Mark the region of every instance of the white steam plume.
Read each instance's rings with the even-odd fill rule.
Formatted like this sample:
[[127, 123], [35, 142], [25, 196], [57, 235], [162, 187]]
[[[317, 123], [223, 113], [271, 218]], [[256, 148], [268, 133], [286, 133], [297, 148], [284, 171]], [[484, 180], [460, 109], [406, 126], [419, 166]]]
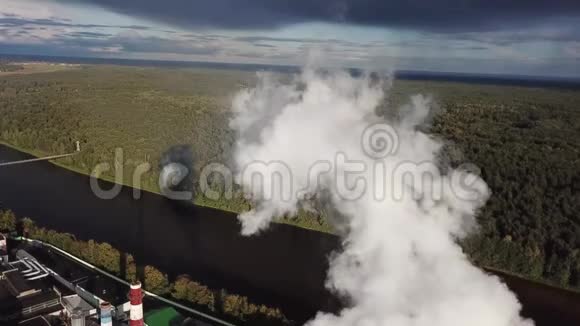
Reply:
[[[520, 305], [516, 298], [497, 277], [488, 275], [471, 264], [456, 241], [475, 227], [475, 213], [488, 197], [487, 185], [478, 177], [464, 171], [450, 170], [443, 173], [435, 163], [442, 144], [417, 128], [429, 115], [429, 99], [419, 95], [413, 96], [396, 120], [386, 121], [374, 113], [385, 97], [385, 84], [367, 76], [354, 77], [344, 72], [322, 73], [308, 69], [285, 84], [268, 74], [260, 74], [256, 88], [241, 91], [233, 101], [234, 117], [229, 125], [240, 134], [234, 156], [238, 171], [237, 180], [252, 197], [256, 208], [240, 215], [243, 234], [249, 235], [265, 229], [274, 218], [295, 214], [305, 199], [324, 199], [340, 219], [334, 219], [337, 228], [343, 230], [343, 251], [332, 257], [326, 286], [347, 298], [350, 304], [338, 314], [319, 313], [308, 325], [315, 326], [530, 326], [534, 322], [520, 318]], [[426, 182], [418, 183], [427, 174]]]

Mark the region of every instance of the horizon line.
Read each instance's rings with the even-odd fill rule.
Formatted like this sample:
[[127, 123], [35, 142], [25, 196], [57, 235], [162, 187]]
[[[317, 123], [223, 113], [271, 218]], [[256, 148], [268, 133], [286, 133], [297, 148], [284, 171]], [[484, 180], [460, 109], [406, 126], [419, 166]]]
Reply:
[[[181, 60], [155, 59], [131, 58], [83, 56], [46, 55], [44, 54], [22, 54], [4, 53], [0, 52], [0, 60], [4, 57], [12, 57], [12, 59], [23, 57], [50, 59], [67, 59], [72, 62], [76, 59], [85, 60], [99, 60], [104, 62], [92, 64], [107, 64], [107, 61], [119, 61], [129, 63], [158, 63], [178, 65], [196, 65], [194, 64], [215, 65], [218, 70], [217, 65], [225, 65], [233, 67], [238, 67], [254, 68], [245, 70], [254, 70], [257, 68], [278, 68], [295, 70], [300, 71], [304, 66], [293, 64], [259, 63], [247, 63], [233, 62], [193, 60], [189, 61]], [[430, 77], [437, 80], [437, 78], [443, 80], [444, 77], [458, 77], [486, 79], [496, 78], [503, 81], [562, 82], [575, 84], [580, 82], [580, 76], [568, 76], [521, 74], [486, 73], [472, 72], [446, 71], [441, 71], [418, 69], [395, 69], [391, 71], [396, 75], [401, 74], [403, 78], [416, 79], [420, 79], [420, 77]], [[333, 67], [331, 68], [343, 69], [357, 72], [373, 70], [363, 68], [342, 66], [344, 67]], [[61, 63], [57, 61], [45, 61], [56, 63]], [[61, 62], [64, 63], [73, 63], [71, 62]]]

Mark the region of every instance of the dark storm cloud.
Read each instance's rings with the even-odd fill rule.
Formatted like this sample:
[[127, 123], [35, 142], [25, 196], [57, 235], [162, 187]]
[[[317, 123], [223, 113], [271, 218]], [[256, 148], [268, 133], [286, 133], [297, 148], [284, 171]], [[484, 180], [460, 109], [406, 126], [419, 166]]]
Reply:
[[398, 1], [390, 0], [214, 0], [197, 1], [176, 0], [76, 0], [105, 7], [124, 14], [146, 17], [171, 24], [232, 28], [268, 28], [303, 22], [345, 22], [355, 24], [375, 26], [400, 27], [421, 30], [436, 30], [440, 31], [460, 29], [469, 30], [493, 29], [508, 25], [527, 23], [557, 17], [579, 16], [580, 8], [580, 1], [576, 0], [405, 0]]

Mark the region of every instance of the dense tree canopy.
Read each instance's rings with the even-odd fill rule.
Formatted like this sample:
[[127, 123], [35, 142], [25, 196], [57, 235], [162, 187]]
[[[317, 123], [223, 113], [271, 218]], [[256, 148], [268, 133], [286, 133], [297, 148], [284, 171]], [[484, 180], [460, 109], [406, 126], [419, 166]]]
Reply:
[[[394, 114], [392, 109], [408, 100], [410, 94], [421, 93], [433, 96], [439, 110], [433, 121], [431, 132], [446, 142], [441, 161], [452, 165], [469, 162], [479, 167], [492, 192], [491, 198], [479, 214], [480, 232], [465, 241], [464, 247], [474, 261], [483, 266], [500, 269], [535, 279], [549, 281], [563, 286], [580, 287], [580, 112], [580, 92], [572, 90], [465, 84], [444, 82], [396, 81], [387, 102], [379, 109], [379, 113]], [[222, 70], [137, 68], [100, 66], [89, 66], [79, 69], [40, 74], [0, 76], [0, 141], [39, 154], [59, 154], [74, 150], [74, 140], [83, 142], [83, 153], [61, 162], [70, 168], [89, 173], [97, 163], [105, 162], [114, 163], [114, 148], [124, 148], [124, 183], [132, 184], [132, 174], [136, 166], [143, 162], [150, 162], [153, 170], [145, 175], [141, 187], [158, 192], [159, 161], [163, 152], [175, 145], [186, 144], [192, 148], [195, 176], [207, 163], [216, 162], [228, 164], [234, 137], [228, 126], [230, 97], [236, 90], [255, 81], [252, 73]], [[231, 200], [203, 198], [198, 192], [196, 203], [237, 212], [247, 209], [251, 205], [239, 195]], [[302, 212], [291, 223], [323, 231], [331, 231], [322, 213]], [[107, 248], [102, 249], [112, 255], [98, 258], [103, 265], [110, 265], [116, 256]], [[211, 181], [215, 189], [224, 191], [223, 182], [218, 179]], [[103, 177], [112, 179], [113, 173], [108, 171]], [[63, 238], [63, 246], [69, 245]]]

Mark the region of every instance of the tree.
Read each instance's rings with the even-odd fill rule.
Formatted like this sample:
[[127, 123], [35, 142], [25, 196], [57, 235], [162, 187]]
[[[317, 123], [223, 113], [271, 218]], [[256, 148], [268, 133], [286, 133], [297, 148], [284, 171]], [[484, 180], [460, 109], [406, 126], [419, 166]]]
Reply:
[[137, 268], [136, 263], [133, 256], [131, 254], [127, 254], [126, 257], [126, 276], [125, 276], [127, 280], [132, 282], [137, 280]]
[[172, 293], [171, 293], [174, 298], [179, 300], [183, 300], [187, 299], [187, 295], [188, 285], [190, 281], [188, 277], [184, 276], [179, 276], [175, 282], [174, 282], [172, 290]]
[[147, 265], [145, 268], [145, 283], [147, 290], [157, 294], [164, 294], [168, 293], [170, 289], [168, 280], [167, 275], [163, 273], [154, 267]]
[[120, 252], [107, 243], [101, 243], [96, 245], [96, 264], [102, 267], [111, 272], [116, 273], [120, 272]]
[[208, 287], [204, 286], [197, 282], [190, 281], [187, 286], [187, 300], [196, 304], [206, 306], [213, 311], [215, 308], [215, 298], [213, 292]]
[[5, 211], [0, 211], [0, 231], [11, 232], [16, 230], [16, 217], [15, 215], [12, 211], [9, 210]]
[[24, 217], [21, 221], [23, 229], [25, 236], [28, 232], [28, 234], [34, 234], [36, 231], [36, 226], [33, 220], [27, 217]]
[[172, 296], [177, 299], [182, 300], [186, 300], [192, 303], [208, 307], [212, 312], [215, 308], [215, 297], [213, 291], [206, 286], [200, 284], [200, 283], [190, 280], [189, 276], [185, 275], [180, 275], [173, 284], [172, 289]]

